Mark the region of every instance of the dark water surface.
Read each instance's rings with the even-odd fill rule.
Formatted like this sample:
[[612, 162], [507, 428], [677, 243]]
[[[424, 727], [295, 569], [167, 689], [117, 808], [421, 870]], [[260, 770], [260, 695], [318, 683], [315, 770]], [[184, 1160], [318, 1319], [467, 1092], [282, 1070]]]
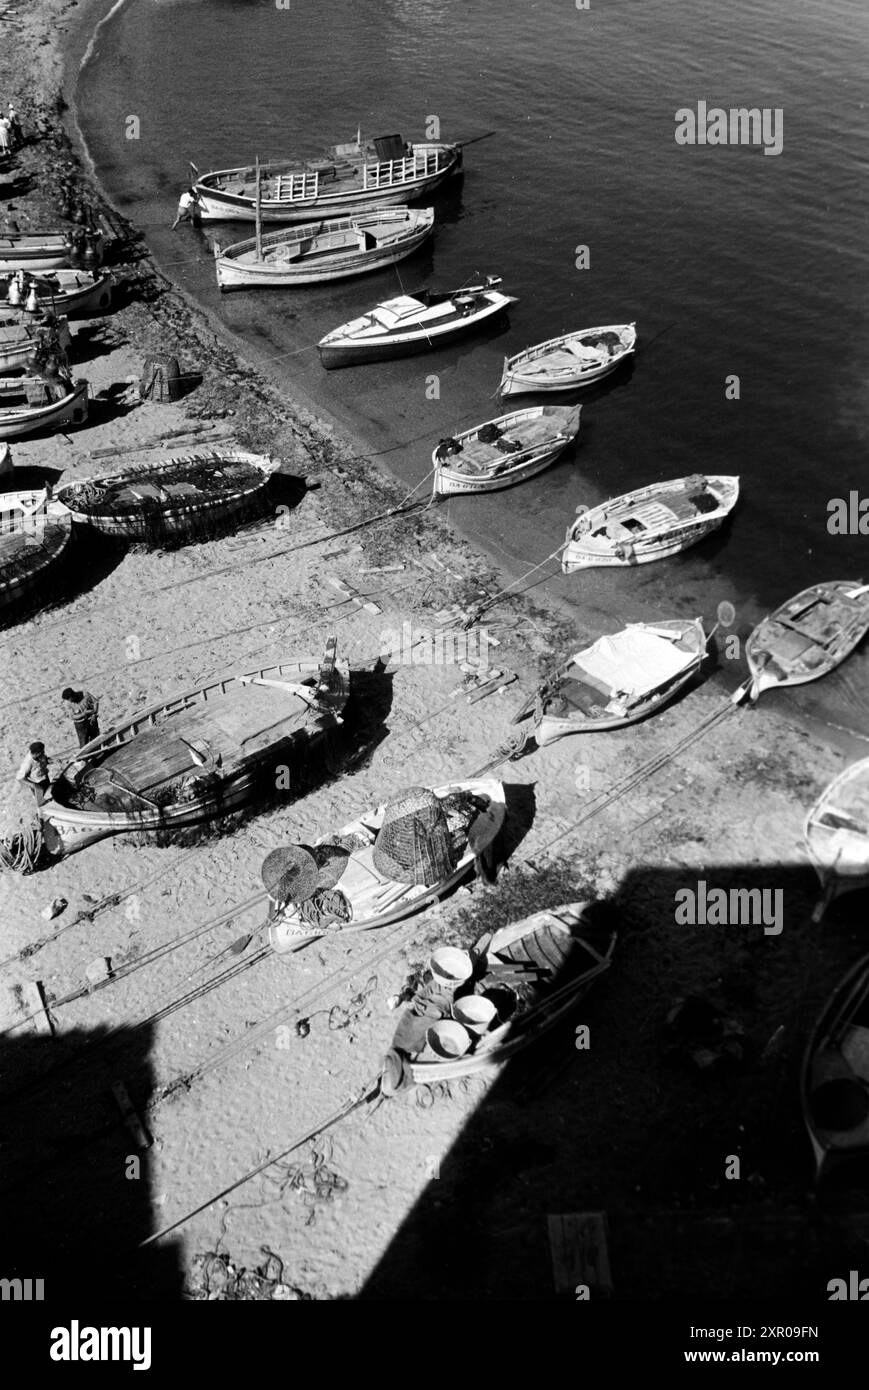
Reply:
[[[504, 355], [569, 328], [637, 319], [642, 344], [631, 370], [578, 395], [585, 407], [579, 445], [540, 478], [487, 498], [454, 499], [444, 505], [453, 522], [518, 574], [557, 548], [575, 508], [651, 481], [696, 472], [741, 474], [742, 500], [725, 530], [682, 556], [637, 570], [557, 576], [546, 588], [575, 604], [578, 637], [616, 628], [625, 620], [703, 613], [711, 625], [722, 599], [735, 605], [737, 633], [796, 590], [823, 578], [869, 578], [868, 537], [829, 535], [827, 503], [854, 490], [869, 498], [865, 448], [869, 399], [869, 222], [867, 200], [869, 9], [863, 0], [692, 0], [595, 0], [586, 12], [567, 0], [497, 4], [484, 0], [293, 0], [286, 11], [270, 0], [126, 0], [99, 30], [78, 82], [78, 120], [98, 172], [116, 205], [141, 228], [165, 272], [219, 316], [294, 394], [333, 417], [388, 461], [410, 488], [429, 472], [431, 448], [441, 436], [499, 413], [495, 392]], [[250, 235], [244, 224], [169, 231], [190, 158], [203, 170], [321, 148], [364, 131], [423, 139], [429, 116], [438, 116], [445, 140], [496, 133], [466, 150], [464, 177], [435, 202], [440, 220], [430, 247], [392, 270], [325, 287], [221, 296], [216, 288], [209, 240]], [[496, 272], [519, 298], [506, 329], [427, 356], [326, 374], [312, 345], [328, 330], [405, 287], [459, 285], [475, 272]], [[698, 103], [783, 109], [783, 153], [769, 157], [758, 147], [679, 147], [673, 113]], [[835, 676], [794, 696], [800, 708], [869, 735], [869, 657], [864, 650]], [[740, 377], [740, 400], [725, 400], [727, 375]], [[591, 269], [576, 269], [576, 247], [590, 247]], [[140, 117], [140, 139], [125, 138], [129, 115]], [[426, 399], [430, 374], [439, 376], [440, 399]]]

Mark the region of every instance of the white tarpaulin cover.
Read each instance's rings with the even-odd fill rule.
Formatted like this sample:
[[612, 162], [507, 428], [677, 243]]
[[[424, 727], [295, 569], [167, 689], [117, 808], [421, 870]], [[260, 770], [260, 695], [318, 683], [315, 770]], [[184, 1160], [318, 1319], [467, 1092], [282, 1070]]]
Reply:
[[694, 659], [694, 653], [677, 648], [674, 641], [640, 626], [635, 626], [613, 635], [603, 637], [586, 650], [576, 654], [572, 660], [582, 670], [602, 682], [612, 690], [636, 698], [651, 692], [683, 671]]

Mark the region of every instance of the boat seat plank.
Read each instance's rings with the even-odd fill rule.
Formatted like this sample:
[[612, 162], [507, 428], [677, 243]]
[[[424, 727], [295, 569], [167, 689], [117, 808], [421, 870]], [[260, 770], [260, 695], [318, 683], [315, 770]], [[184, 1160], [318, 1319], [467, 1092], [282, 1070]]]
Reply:
[[255, 752], [252, 741], [269, 730], [269, 745], [275, 741], [279, 725], [286, 723], [285, 737], [301, 726], [307, 713], [305, 703], [271, 686], [230, 687], [225, 695], [180, 711], [152, 727], [145, 728], [134, 738], [110, 751], [101, 764], [107, 768], [115, 768], [133, 785], [142, 790], [197, 768], [187, 743], [221, 760], [226, 770], [237, 763], [243, 754]]
[[585, 1285], [592, 1294], [607, 1296], [613, 1292], [608, 1249], [608, 1231], [605, 1211], [584, 1213], [548, 1215], [548, 1233], [554, 1283], [556, 1294], [574, 1297], [578, 1286]]

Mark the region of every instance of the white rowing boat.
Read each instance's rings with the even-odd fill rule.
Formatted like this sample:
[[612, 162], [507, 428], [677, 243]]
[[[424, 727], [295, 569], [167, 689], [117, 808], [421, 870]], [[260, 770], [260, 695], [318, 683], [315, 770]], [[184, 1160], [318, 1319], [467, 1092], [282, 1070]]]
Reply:
[[814, 921], [820, 921], [829, 903], [842, 894], [869, 886], [869, 757], [854, 763], [834, 778], [808, 813], [804, 829], [806, 849], [820, 879], [823, 895], [814, 915]]
[[603, 637], [577, 653], [545, 683], [514, 716], [514, 723], [534, 714], [534, 737], [541, 747], [569, 734], [609, 730], [631, 724], [651, 715], [675, 697], [695, 677], [706, 654], [707, 640], [701, 618], [690, 620], [679, 619], [630, 624], [619, 632]]
[[579, 434], [581, 407], [534, 406], [502, 416], [440, 442], [432, 454], [434, 469], [433, 494], [443, 496], [490, 492], [524, 481], [547, 468]]
[[577, 507], [577, 518], [568, 529], [561, 564], [565, 573], [593, 566], [630, 567], [669, 557], [699, 542], [721, 525], [733, 509], [739, 496], [739, 477], [694, 475], [685, 478], [649, 485], [590, 508]]
[[499, 389], [502, 396], [531, 392], [558, 392], [584, 386], [607, 376], [636, 351], [636, 322], [584, 329], [556, 337], [531, 347], [505, 360]]
[[229, 246], [223, 251], [215, 241], [214, 252], [218, 286], [223, 291], [236, 288], [285, 288], [333, 281], [378, 270], [402, 260], [416, 251], [434, 230], [434, 211], [429, 208], [414, 210], [406, 207], [388, 208], [361, 211], [351, 216], [309, 223], [266, 234]]
[[82, 423], [86, 420], [88, 411], [88, 382], [84, 380], [73, 381], [68, 378], [58, 378], [56, 382], [33, 376], [0, 377], [0, 440], [11, 439]]
[[[289, 901], [279, 906], [276, 901], [269, 927], [269, 941], [278, 954], [294, 951], [303, 941], [320, 935], [377, 929], [419, 912], [446, 894], [472, 871], [476, 859], [487, 854], [502, 826], [506, 812], [504, 784], [494, 779], [486, 779], [455, 783], [425, 791], [426, 795], [449, 808], [451, 798], [470, 798], [479, 804], [462, 836], [463, 847], [451, 854], [450, 868], [445, 867], [436, 881], [428, 884], [397, 877], [395, 870], [385, 867], [378, 853], [379, 839], [391, 803], [385, 803], [370, 810], [332, 834], [315, 840], [314, 847], [344, 853], [338, 860], [340, 874], [329, 879], [321, 909], [319, 888], [302, 902]], [[318, 909], [312, 914], [310, 904]]]
[[746, 642], [746, 657], [751, 673], [748, 694], [753, 701], [766, 689], [804, 684], [830, 672], [854, 650], [869, 630], [869, 586], [857, 580], [823, 582], [809, 587], [787, 601], [755, 627]]

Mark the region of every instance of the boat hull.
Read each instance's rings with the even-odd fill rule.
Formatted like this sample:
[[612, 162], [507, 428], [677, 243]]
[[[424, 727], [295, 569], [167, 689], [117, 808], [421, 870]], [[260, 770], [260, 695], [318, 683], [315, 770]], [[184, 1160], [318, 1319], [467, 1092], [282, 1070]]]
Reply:
[[544, 712], [535, 722], [534, 736], [539, 747], [543, 747], [571, 734], [606, 731], [634, 724], [650, 716], [672, 700], [695, 678], [702, 664], [706, 651], [706, 637], [702, 621], [698, 619], [692, 623], [664, 622], [649, 626], [676, 629], [684, 626], [686, 638], [691, 633], [695, 653], [689, 665], [666, 687], [637, 702], [621, 715], [602, 713], [600, 717], [584, 716], [577, 712], [571, 716], [560, 717]]
[[[50, 570], [62, 559], [71, 541], [71, 520], [68, 510], [58, 501], [48, 500], [42, 492], [31, 491], [0, 495], [0, 614], [16, 606], [42, 584]], [[22, 550], [19, 544], [12, 544], [12, 536], [23, 536], [33, 541]]]
[[[13, 333], [9, 331], [11, 325], [4, 323], [0, 314], [0, 375], [7, 372], [25, 369], [33, 356], [37, 341], [38, 329], [43, 326], [37, 321], [34, 325], [24, 323], [19, 315], [14, 326], [18, 331]], [[70, 350], [72, 341], [66, 316], [57, 319], [57, 338], [60, 346], [65, 353]]]
[[[752, 675], [749, 696], [753, 701], [765, 690], [780, 686], [787, 687], [809, 683], [832, 670], [854, 651], [869, 631], [869, 589], [858, 581], [832, 581], [808, 587], [769, 615], [751, 633], [746, 644], [746, 658]], [[789, 609], [802, 612], [810, 601], [820, 599], [829, 602], [847, 602], [848, 593], [865, 589], [860, 607], [855, 607], [846, 631], [842, 631], [841, 640], [824, 655], [820, 642], [816, 644], [822, 654], [816, 664], [805, 669], [775, 669], [769, 665], [769, 657], [774, 655], [767, 646], [762, 646], [764, 630], [780, 622]]]
[[[428, 1049], [407, 1059], [403, 1069], [408, 1081], [416, 1085], [430, 1085], [457, 1080], [497, 1068], [559, 1023], [572, 1012], [594, 983], [610, 968], [616, 944], [616, 932], [610, 932], [605, 946], [599, 951], [582, 935], [582, 917], [589, 904], [576, 902], [538, 912], [521, 922], [495, 932], [486, 948], [486, 954], [500, 950], [499, 941], [511, 939], [521, 958], [525, 942], [530, 944], [529, 958], [544, 957], [558, 970], [554, 957], [559, 948], [555, 941], [576, 942], [584, 949], [589, 963], [585, 970], [561, 986], [541, 994], [539, 1000], [512, 1021], [502, 1023], [479, 1039], [474, 1051], [456, 1059], [441, 1059], [430, 1054]], [[555, 939], [551, 934], [555, 927], [558, 931]], [[481, 949], [478, 942], [473, 953]], [[515, 934], [526, 928], [522, 936]], [[536, 944], [539, 939], [542, 951]]]
[[[286, 288], [331, 282], [376, 271], [401, 261], [415, 252], [432, 233], [434, 225], [433, 212], [429, 217], [410, 213], [408, 234], [399, 240], [377, 245], [369, 249], [347, 248], [316, 258], [301, 258], [297, 264], [287, 260], [257, 260], [253, 242], [242, 242], [221, 252], [216, 242], [214, 248], [218, 286], [222, 290], [265, 288]], [[323, 231], [328, 235], [332, 224], [323, 224]], [[360, 220], [360, 227], [364, 230], [365, 223]], [[405, 220], [396, 218], [396, 225]]]
[[858, 961], [838, 985], [827, 1003], [811, 1036], [804, 1055], [800, 1082], [802, 1110], [815, 1161], [816, 1180], [825, 1176], [833, 1166], [847, 1159], [869, 1159], [869, 985], [869, 960], [868, 956]]
[[[345, 188], [331, 193], [320, 188], [314, 196], [279, 199], [262, 198], [260, 214], [263, 223], [288, 225], [309, 220], [313, 217], [339, 217], [352, 215], [362, 208], [395, 206], [418, 201], [439, 189], [461, 166], [461, 151], [457, 147], [445, 145], [417, 146], [435, 152], [440, 166], [431, 173], [405, 179], [384, 187]], [[254, 222], [256, 217], [256, 196], [234, 193], [216, 186], [215, 180], [238, 174], [237, 169], [207, 173], [194, 185], [198, 198], [197, 221], [233, 221]], [[268, 165], [263, 170], [268, 175]]]
[[[236, 453], [231, 457], [248, 461], [260, 470], [261, 476], [239, 491], [185, 505], [158, 507], [120, 514], [93, 512], [76, 506], [76, 496], [82, 485], [74, 483], [60, 490], [58, 496], [69, 508], [72, 518], [77, 524], [88, 527], [110, 537], [133, 541], [143, 541], [150, 538], [158, 525], [160, 538], [182, 538], [203, 523], [212, 525], [224, 522], [248, 507], [267, 486], [274, 463], [263, 456]], [[165, 470], [142, 470], [139, 476], [141, 480]], [[116, 475], [119, 480], [128, 478], [135, 483], [136, 473]], [[101, 483], [113, 480], [110, 478], [95, 478], [84, 482]], [[229, 454], [213, 458], [215, 463], [228, 460]]]
[[318, 346], [321, 363], [328, 370], [384, 360], [390, 360], [436, 350], [473, 334], [481, 325], [506, 314], [509, 306], [515, 300], [505, 295], [506, 302], [469, 318], [463, 322], [441, 331], [434, 328], [401, 338], [385, 337], [381, 339], [356, 342], [349, 340], [336, 344], [321, 342]]
[[0, 236], [0, 272], [6, 271], [70, 268], [70, 249], [64, 237], [58, 235], [41, 237], [34, 234], [19, 236]]
[[5, 408], [0, 405], [0, 440], [14, 439], [60, 428], [66, 425], [83, 423], [87, 419], [88, 407], [88, 382], [82, 381], [75, 384], [75, 389], [61, 401], [38, 407]]
[[[474, 822], [475, 839], [451, 874], [430, 888], [408, 885], [398, 901], [381, 911], [352, 920], [340, 926], [341, 937], [350, 932], [376, 930], [417, 914], [449, 893], [473, 871], [475, 855], [484, 851], [493, 843], [503, 824], [506, 812], [503, 784], [492, 779], [453, 783], [433, 790], [438, 797], [459, 789], [489, 796], [491, 805]], [[307, 923], [295, 912], [289, 911], [269, 926], [269, 941], [276, 954], [290, 954], [307, 941], [330, 933], [330, 928], [317, 928]], [[346, 834], [352, 831], [356, 823], [352, 823], [336, 833]], [[375, 817], [385, 811], [383, 805], [373, 813]], [[317, 844], [333, 837], [325, 836]], [[340, 889], [340, 878], [335, 886]]]
[[433, 491], [435, 496], [450, 496], [493, 492], [524, 481], [548, 468], [576, 438], [579, 432], [581, 407], [535, 406], [503, 416], [457, 436], [458, 443], [474, 445], [481, 430], [490, 425], [502, 430], [502, 436], [541, 421], [552, 421], [553, 430], [549, 439], [542, 439], [538, 447], [530, 450], [525, 460], [499, 473], [471, 473], [449, 466], [439, 455], [441, 445], [433, 451], [434, 478]]
[[[265, 749], [248, 770], [239, 770], [221, 780], [207, 793], [190, 800], [139, 811], [86, 810], [61, 804], [51, 795], [39, 809], [46, 846], [52, 857], [65, 857], [110, 836], [130, 833], [165, 834], [228, 814], [249, 804], [261, 783], [262, 767], [273, 762], [275, 746]], [[171, 701], [143, 712], [129, 725], [110, 731], [82, 747], [75, 762], [85, 761], [102, 750], [109, 750], [150, 726], [160, 723], [167, 712], [189, 708], [191, 703], [205, 698], [202, 688], [180, 694]], [[280, 675], [281, 679], [300, 679], [317, 674], [321, 663], [314, 661], [284, 663], [249, 675]], [[305, 752], [323, 743], [341, 722], [336, 715], [318, 730], [306, 734], [304, 746]], [[229, 677], [209, 688], [213, 700], [220, 690], [236, 683], [237, 677]], [[347, 686], [346, 666], [342, 670], [345, 699]]]
[[626, 332], [627, 344], [610, 359], [597, 366], [591, 366], [585, 370], [568, 371], [563, 375], [554, 376], [535, 367], [534, 357], [524, 354], [506, 359], [499, 389], [502, 398], [510, 395], [566, 392], [589, 385], [606, 377], [615, 371], [630, 357], [634, 355], [636, 344], [636, 324], [581, 330], [576, 334], [562, 336], [527, 352], [540, 356], [540, 349], [547, 347], [554, 349], [569, 339], [620, 329]]
[[683, 520], [675, 518], [661, 522], [660, 534], [651, 533], [647, 539], [632, 536], [629, 540], [596, 539], [590, 533], [631, 510], [640, 510], [660, 497], [673, 496], [683, 480], [641, 489], [588, 510], [583, 520], [587, 529], [578, 532], [578, 521], [569, 528], [562, 558], [562, 568], [565, 573], [591, 567], [613, 567], [630, 568], [668, 558], [685, 550], [704, 539], [723, 524], [733, 510], [739, 495], [739, 478], [731, 476], [710, 476], [704, 481], [718, 504], [715, 510]]
[[804, 838], [807, 851], [818, 875], [823, 891], [822, 905], [815, 913], [814, 920], [820, 920], [827, 905], [841, 895], [869, 887], [869, 763], [869, 759], [863, 759], [848, 767], [831, 782], [808, 813], [804, 828]]

